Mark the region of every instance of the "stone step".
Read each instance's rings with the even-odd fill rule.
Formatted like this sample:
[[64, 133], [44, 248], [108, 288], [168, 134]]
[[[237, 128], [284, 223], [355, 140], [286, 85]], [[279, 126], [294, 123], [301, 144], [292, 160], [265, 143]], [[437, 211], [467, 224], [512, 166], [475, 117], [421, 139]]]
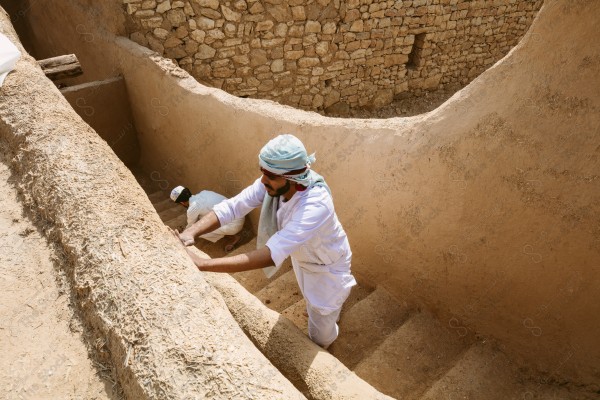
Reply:
[[169, 194], [164, 191], [161, 190], [152, 192], [148, 193], [148, 197], [152, 204], [158, 203], [159, 202], [165, 199], [169, 199]]
[[[303, 297], [300, 300], [285, 309], [280, 314], [285, 317], [295, 324], [298, 328], [306, 334], [308, 334], [308, 321], [306, 313], [306, 303]], [[368, 296], [374, 289], [366, 286], [357, 285], [353, 287], [348, 298], [343, 305], [341, 314], [340, 321], [344, 319], [344, 315], [346, 311], [351, 309], [354, 305]], [[340, 329], [340, 336], [344, 335], [344, 331]]]
[[430, 315], [425, 313], [415, 313], [403, 324], [388, 336], [379, 347], [360, 362], [354, 370], [357, 375], [369, 382], [381, 392], [398, 399], [419, 399], [428, 388], [449, 370], [460, 356], [469, 346], [469, 340], [458, 336], [455, 331], [449, 330]]
[[181, 215], [186, 215], [186, 210], [182, 206], [175, 204], [174, 203], [171, 207], [158, 213], [161, 220], [165, 222], [175, 218]]
[[165, 225], [166, 225], [173, 229], [177, 229], [181, 232], [186, 227], [187, 223], [187, 218], [186, 214], [182, 214], [178, 216], [167, 221], [164, 221]]
[[254, 295], [265, 304], [269, 308], [276, 311], [281, 312], [302, 299], [302, 295], [300, 291], [294, 271], [291, 269], [285, 273], [269, 283]]
[[329, 348], [330, 352], [349, 368], [353, 369], [361, 360], [382, 342], [385, 338], [399, 327], [406, 319], [408, 315], [408, 308], [399, 304], [383, 287], [377, 287], [374, 291], [347, 311], [340, 319], [340, 336]]
[[566, 386], [557, 386], [548, 384], [546, 380], [538, 378], [537, 382], [528, 378], [498, 349], [486, 342], [478, 342], [469, 348], [449, 371], [440, 379], [431, 386], [421, 398], [421, 400], [454, 399], [484, 399], [488, 400], [523, 399], [531, 400], [570, 399], [596, 399], [600, 398], [597, 393], [586, 392], [580, 388], [573, 388]]
[[[154, 207], [156, 211], [160, 213], [161, 212], [172, 207], [175, 203], [169, 198], [167, 198], [152, 204]], [[183, 210], [184, 208], [180, 206]]]
[[357, 283], [357, 285], [353, 287], [349, 296], [347, 300], [344, 302], [340, 316], [340, 321], [344, 319], [344, 315], [356, 304], [364, 299], [371, 294], [375, 289], [371, 287], [361, 283]]

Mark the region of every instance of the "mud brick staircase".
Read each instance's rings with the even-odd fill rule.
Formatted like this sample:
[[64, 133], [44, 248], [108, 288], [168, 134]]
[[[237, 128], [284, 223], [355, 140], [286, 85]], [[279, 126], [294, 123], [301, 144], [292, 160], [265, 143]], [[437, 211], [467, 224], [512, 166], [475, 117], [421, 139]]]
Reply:
[[[340, 337], [328, 348], [329, 352], [356, 374], [382, 393], [398, 399], [416, 400], [461, 399], [501, 400], [564, 399], [600, 399], [599, 395], [564, 386], [549, 384], [546, 379], [525, 374], [492, 342], [460, 332], [426, 312], [410, 308], [395, 299], [381, 286], [374, 288], [358, 283], [344, 305], [340, 321]], [[289, 259], [272, 279], [267, 279], [261, 270], [250, 271], [231, 274], [238, 282], [270, 308], [290, 320], [307, 335], [306, 305], [300, 293]], [[145, 178], [136, 175], [163, 222], [171, 228], [183, 228], [186, 224], [185, 209], [169, 200], [167, 191], [158, 190]], [[223, 244], [199, 240], [196, 247], [213, 257], [239, 254], [256, 249], [256, 239], [249, 226], [245, 226], [242, 240], [235, 250], [228, 254], [223, 251]]]

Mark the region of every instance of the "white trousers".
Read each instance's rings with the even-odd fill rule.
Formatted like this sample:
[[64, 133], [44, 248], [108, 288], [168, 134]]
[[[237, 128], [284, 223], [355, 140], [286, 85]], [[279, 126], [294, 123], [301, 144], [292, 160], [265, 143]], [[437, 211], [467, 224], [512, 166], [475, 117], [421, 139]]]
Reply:
[[342, 306], [350, 294], [351, 288], [356, 282], [350, 272], [349, 265], [337, 271], [329, 269], [325, 266], [320, 266], [309, 270], [301, 266], [292, 257], [292, 263], [299, 287], [307, 304], [308, 322], [308, 333], [311, 340], [326, 349], [337, 337], [339, 333], [338, 321]]
[[243, 228], [244, 222], [244, 218], [240, 218], [233, 221], [232, 222], [213, 231], [200, 236], [202, 238], [214, 243], [221, 239], [227, 235], [234, 235], [240, 232]]

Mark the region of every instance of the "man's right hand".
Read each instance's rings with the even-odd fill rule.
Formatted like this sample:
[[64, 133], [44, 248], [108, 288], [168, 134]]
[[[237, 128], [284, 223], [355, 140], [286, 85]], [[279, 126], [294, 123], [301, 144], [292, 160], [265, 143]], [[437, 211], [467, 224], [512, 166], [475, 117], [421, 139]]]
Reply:
[[190, 246], [194, 245], [195, 241], [195, 239], [193, 235], [185, 231], [184, 231], [180, 233], [176, 230], [175, 232], [177, 233], [179, 238], [184, 245], [186, 246]]

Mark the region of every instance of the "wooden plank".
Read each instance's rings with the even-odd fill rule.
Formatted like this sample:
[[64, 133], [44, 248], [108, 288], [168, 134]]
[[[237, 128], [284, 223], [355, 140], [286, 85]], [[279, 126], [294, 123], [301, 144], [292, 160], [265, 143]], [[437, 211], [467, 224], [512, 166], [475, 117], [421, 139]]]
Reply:
[[77, 57], [73, 54], [69, 54], [37, 61], [41, 68], [42, 68], [46, 76], [53, 81], [65, 78], [78, 76], [83, 74], [83, 71]]

